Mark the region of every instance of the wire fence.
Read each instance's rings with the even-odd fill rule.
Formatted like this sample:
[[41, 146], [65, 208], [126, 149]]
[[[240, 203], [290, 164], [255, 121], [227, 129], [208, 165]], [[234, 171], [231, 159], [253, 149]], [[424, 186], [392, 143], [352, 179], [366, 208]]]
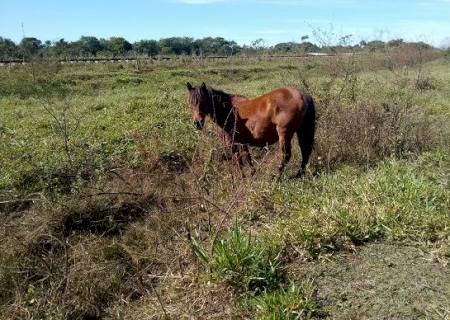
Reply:
[[[142, 57], [82, 57], [60, 58], [40, 58], [44, 60], [64, 64], [77, 64], [84, 63], [88, 64], [90, 63], [94, 64], [105, 63], [130, 63], [138, 61], [153, 63], [168, 61], [188, 62], [189, 61], [221, 61], [228, 60], [232, 61], [247, 60], [259, 60], [263, 61], [297, 59], [304, 59], [316, 57], [333, 56], [337, 54], [319, 53], [307, 53], [309, 54], [295, 55], [248, 55], [226, 56], [214, 55], [216, 56], [164, 56]], [[23, 59], [0, 59], [0, 66], [28, 64], [31, 62]]]

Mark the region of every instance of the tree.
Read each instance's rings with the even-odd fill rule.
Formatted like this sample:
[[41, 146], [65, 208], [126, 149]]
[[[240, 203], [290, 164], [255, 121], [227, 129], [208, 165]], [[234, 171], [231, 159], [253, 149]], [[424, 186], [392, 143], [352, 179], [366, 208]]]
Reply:
[[112, 56], [122, 56], [132, 49], [132, 45], [127, 40], [122, 37], [111, 37], [110, 39], [106, 41], [106, 49], [114, 55]]
[[193, 46], [193, 52], [197, 55], [211, 55], [215, 54], [222, 55], [232, 55], [239, 51], [239, 47], [236, 42], [227, 40], [221, 37], [211, 38], [213, 37], [207, 37], [194, 41]]
[[105, 48], [104, 47], [101, 43], [96, 37], [90, 36], [82, 36], [78, 41], [78, 43], [80, 50], [83, 55], [94, 56], [98, 53], [97, 52], [101, 51]]
[[179, 55], [184, 54], [188, 55], [192, 53], [193, 51], [193, 38], [185, 37], [173, 37], [169, 38], [165, 38], [160, 40], [159, 42], [162, 54], [172, 54]]
[[60, 57], [67, 56], [69, 53], [69, 43], [67, 42], [62, 38], [59, 40], [54, 42], [52, 46], [49, 50], [51, 55]]
[[154, 56], [158, 54], [159, 54], [160, 50], [159, 43], [155, 40], [141, 40], [141, 41], [134, 43], [133, 48], [134, 51], [139, 54], [144, 54], [148, 56]]
[[298, 44], [294, 42], [287, 42], [283, 43], [279, 43], [274, 46], [273, 49], [277, 52], [285, 53], [293, 51], [297, 46]]
[[367, 46], [371, 52], [384, 49], [385, 47], [385, 43], [382, 41], [378, 40], [374, 40], [367, 43]]
[[2, 59], [6, 59], [19, 58], [20, 56], [19, 48], [12, 40], [0, 37], [0, 58]]
[[299, 46], [299, 48], [302, 53], [315, 52], [319, 51], [320, 49], [318, 46], [310, 42], [306, 41], [304, 42], [302, 42]]
[[37, 55], [42, 46], [42, 42], [41, 41], [37, 39], [32, 37], [27, 37], [29, 38], [23, 38], [19, 46], [22, 54], [25, 59], [29, 59], [34, 56]]
[[338, 45], [341, 46], [348, 46], [350, 44], [351, 40], [351, 38], [354, 36], [350, 34], [346, 34], [348, 35], [345, 35], [339, 38], [339, 40]]
[[320, 49], [318, 46], [310, 42], [306, 41], [301, 43], [291, 42], [281, 43], [277, 44], [273, 47], [274, 51], [282, 53], [303, 53], [319, 51]]
[[260, 38], [258, 39], [257, 39], [251, 42], [251, 47], [256, 50], [262, 50], [265, 46], [265, 40], [261, 38]]
[[393, 39], [387, 42], [387, 45], [391, 47], [397, 47], [401, 46], [404, 42], [404, 40], [400, 38], [398, 39]]

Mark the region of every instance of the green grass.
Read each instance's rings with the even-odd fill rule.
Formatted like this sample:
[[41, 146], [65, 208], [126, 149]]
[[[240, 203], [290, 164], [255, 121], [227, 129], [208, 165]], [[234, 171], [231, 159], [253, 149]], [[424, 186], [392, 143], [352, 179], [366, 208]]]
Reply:
[[250, 235], [245, 233], [238, 224], [230, 230], [229, 235], [217, 240], [214, 244], [212, 249], [213, 253], [210, 255], [195, 241], [193, 241], [193, 250], [210, 268], [212, 272], [212, 277], [244, 292], [260, 293], [262, 291], [276, 289], [283, 280], [277, 255], [274, 253], [275, 249], [267, 248], [255, 241]]
[[[284, 182], [279, 185], [273, 185], [268, 188], [260, 187], [257, 196], [269, 197], [289, 214], [277, 220], [275, 231], [270, 229], [270, 238], [273, 242], [274, 234], [280, 237], [279, 242], [287, 241], [306, 249], [313, 255], [328, 251], [334, 251], [347, 247], [381, 239], [396, 240], [408, 240], [420, 242], [435, 241], [447, 238], [450, 234], [449, 189], [449, 153], [429, 153], [411, 161], [387, 160], [368, 172], [349, 167], [341, 169], [334, 173], [316, 178], [307, 182]], [[268, 194], [261, 194], [261, 190], [267, 190]]]
[[309, 319], [314, 318], [317, 314], [317, 306], [314, 300], [314, 285], [312, 281], [303, 281], [300, 285], [292, 283], [287, 286], [276, 291], [263, 293], [263, 294], [252, 299], [251, 304], [256, 312], [254, 319], [286, 320], [301, 319]]
[[[289, 71], [285, 67], [291, 64], [265, 63], [258, 67], [245, 65], [236, 67], [224, 66], [175, 70], [160, 68], [145, 74], [135, 74], [132, 66], [111, 65], [101, 66], [62, 66], [56, 73], [43, 76], [36, 81], [44, 83], [43, 90], [19, 92], [28, 86], [34, 87], [29, 70], [18, 68], [8, 71], [5, 67], [0, 72], [0, 104], [2, 108], [2, 117], [0, 121], [1, 146], [0, 150], [2, 174], [0, 178], [0, 188], [9, 189], [18, 185], [28, 185], [32, 191], [40, 190], [51, 180], [52, 174], [68, 169], [60, 159], [65, 157], [61, 133], [57, 129], [53, 120], [43, 107], [48, 99], [56, 113], [60, 115], [63, 109], [67, 108], [71, 151], [79, 162], [90, 162], [96, 167], [110, 167], [118, 163], [143, 164], [142, 153], [154, 155], [163, 151], [175, 150], [190, 153], [194, 151], [196, 138], [191, 129], [189, 110], [186, 109], [184, 84], [188, 81], [197, 82], [202, 81], [231, 92], [254, 96], [281, 85], [289, 84], [302, 87], [302, 79], [306, 77], [311, 92], [319, 103], [327, 98], [323, 92], [324, 77], [313, 77], [320, 69], [305, 70], [302, 64], [293, 64]], [[397, 86], [384, 86], [383, 77], [393, 78], [391, 74], [368, 73], [361, 76], [357, 89], [358, 100], [374, 101], [378, 104], [408, 98], [440, 114], [448, 112], [445, 99], [448, 95], [448, 63], [441, 62], [438, 67], [431, 63], [429, 72], [439, 83], [439, 89], [419, 94]], [[347, 103], [347, 87], [341, 95], [342, 103]], [[9, 80], [12, 72], [16, 82]]]

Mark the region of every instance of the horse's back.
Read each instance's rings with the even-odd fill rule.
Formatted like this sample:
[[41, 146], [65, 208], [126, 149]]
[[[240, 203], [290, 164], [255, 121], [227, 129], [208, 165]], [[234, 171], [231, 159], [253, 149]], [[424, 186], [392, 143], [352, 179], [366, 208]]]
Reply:
[[305, 112], [305, 103], [302, 92], [295, 88], [291, 87], [282, 87], [268, 93], [266, 97], [267, 101], [267, 105], [270, 110], [272, 122], [280, 126], [298, 127]]
[[248, 99], [240, 97], [236, 97], [233, 102], [237, 108], [239, 116], [238, 130], [240, 138], [249, 142], [254, 145], [260, 145], [271, 144], [277, 141], [279, 131], [288, 131], [290, 136], [298, 129], [304, 117], [305, 109], [305, 103], [302, 92], [295, 88], [289, 87], [282, 87], [255, 98]]
[[296, 113], [301, 111], [304, 103], [302, 92], [295, 88], [291, 87], [281, 87], [258, 97], [248, 99], [239, 97], [236, 101], [240, 114], [245, 118], [251, 117], [254, 114], [266, 113], [269, 114], [274, 115], [285, 112], [292, 112]]

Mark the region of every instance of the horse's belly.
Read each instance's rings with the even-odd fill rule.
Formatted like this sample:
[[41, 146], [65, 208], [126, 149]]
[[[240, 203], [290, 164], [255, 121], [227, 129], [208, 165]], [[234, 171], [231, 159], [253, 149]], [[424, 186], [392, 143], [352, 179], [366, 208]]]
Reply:
[[252, 128], [251, 132], [252, 136], [250, 140], [252, 145], [257, 146], [263, 147], [267, 145], [270, 145], [278, 141], [278, 134], [276, 128], [276, 126], [272, 124], [268, 124], [270, 125], [260, 126], [256, 126]]

